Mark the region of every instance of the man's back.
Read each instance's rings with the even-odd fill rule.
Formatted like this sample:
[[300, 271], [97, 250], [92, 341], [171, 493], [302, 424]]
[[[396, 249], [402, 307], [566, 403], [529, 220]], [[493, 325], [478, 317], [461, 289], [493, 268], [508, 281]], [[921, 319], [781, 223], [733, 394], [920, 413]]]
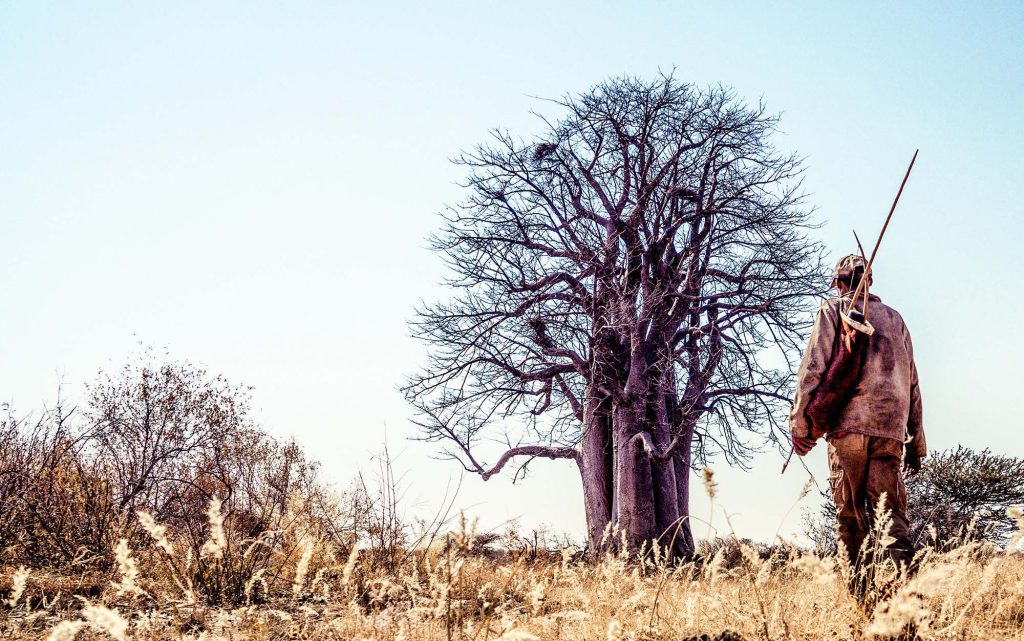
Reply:
[[[875, 330], [868, 340], [868, 355], [852, 398], [840, 414], [836, 425], [832, 426], [830, 432], [851, 432], [906, 441], [908, 436], [913, 437], [907, 450], [923, 455], [927, 452], [921, 427], [921, 401], [910, 333], [899, 313], [883, 303], [877, 296], [870, 295], [867, 317]], [[839, 308], [850, 303], [848, 295], [827, 300], [819, 311], [809, 345], [800, 369], [796, 402], [791, 420], [802, 421], [807, 402], [816, 390], [831, 357], [839, 322]]]

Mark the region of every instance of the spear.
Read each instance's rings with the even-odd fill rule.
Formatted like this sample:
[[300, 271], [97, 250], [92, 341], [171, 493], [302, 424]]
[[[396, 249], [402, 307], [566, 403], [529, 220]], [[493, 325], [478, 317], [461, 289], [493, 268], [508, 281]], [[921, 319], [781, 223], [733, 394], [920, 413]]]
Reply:
[[792, 447], [788, 456], [782, 467], [780, 474], [784, 474], [787, 468], [790, 463], [795, 452], [795, 447]]
[[[869, 296], [869, 286], [866, 286], [864, 292], [863, 312], [865, 324], [867, 323], [867, 319]], [[867, 259], [865, 252], [858, 235], [854, 229], [853, 234], [855, 238], [860, 256], [867, 264]], [[867, 276], [866, 272], [862, 279], [867, 280]]]
[[886, 219], [875, 245], [870, 258], [867, 263], [864, 273], [852, 298], [855, 301], [868, 280], [877, 252], [888, 227], [901, 195], [912, 169], [919, 151], [919, 149], [915, 151]]

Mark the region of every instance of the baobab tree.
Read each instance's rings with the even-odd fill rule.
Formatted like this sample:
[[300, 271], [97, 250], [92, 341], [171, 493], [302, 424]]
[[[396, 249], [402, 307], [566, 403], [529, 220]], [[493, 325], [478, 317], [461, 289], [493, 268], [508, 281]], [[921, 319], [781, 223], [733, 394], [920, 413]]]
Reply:
[[590, 546], [597, 550], [608, 525], [618, 526], [631, 547], [655, 540], [683, 555], [694, 550], [689, 520], [690, 470], [715, 454], [742, 466], [756, 448], [779, 438], [811, 298], [823, 291], [821, 248], [805, 236], [811, 221], [802, 197], [800, 160], [773, 147], [777, 119], [761, 105], [747, 106], [725, 87], [698, 88], [663, 75], [651, 82], [630, 78], [608, 80], [585, 93], [554, 102], [558, 119], [541, 118], [543, 132], [529, 142], [497, 130], [490, 141], [455, 159], [468, 172], [466, 200], [449, 208], [432, 243], [451, 268], [452, 299], [420, 308], [412, 329], [431, 346], [427, 364], [403, 389], [418, 412], [424, 439], [443, 443], [443, 452], [487, 480], [513, 461], [523, 466], [538, 458], [572, 459], [581, 473]]

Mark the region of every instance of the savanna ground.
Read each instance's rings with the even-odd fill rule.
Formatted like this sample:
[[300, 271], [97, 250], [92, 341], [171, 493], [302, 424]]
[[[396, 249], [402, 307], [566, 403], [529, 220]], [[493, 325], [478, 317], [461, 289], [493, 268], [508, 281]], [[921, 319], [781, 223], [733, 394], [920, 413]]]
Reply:
[[[703, 546], [703, 561], [670, 564], [656, 549], [610, 551], [597, 561], [586, 561], [579, 551], [546, 549], [510, 533], [504, 537], [476, 536], [474, 523], [458, 518], [453, 530], [413, 548], [351, 546], [346, 550], [313, 535], [297, 512], [279, 532], [248, 541], [226, 527], [218, 501], [209, 506], [207, 538], [197, 555], [145, 512], [138, 516], [153, 545], [138, 553], [119, 540], [114, 570], [104, 573], [60, 574], [7, 567], [0, 574], [4, 602], [0, 633], [3, 639], [233, 640], [248, 639], [475, 639], [847, 639], [907, 637], [911, 629], [922, 639], [1024, 639], [1024, 557], [981, 542], [965, 542], [946, 551], [926, 548], [915, 576], [899, 575], [888, 563], [871, 567], [869, 595], [863, 602], [852, 598], [846, 587], [851, 569], [836, 556], [811, 552], [782, 542], [768, 547], [728, 538]], [[269, 553], [258, 569], [245, 575], [246, 561], [258, 552]], [[884, 532], [886, 520], [876, 521], [876, 535]]]

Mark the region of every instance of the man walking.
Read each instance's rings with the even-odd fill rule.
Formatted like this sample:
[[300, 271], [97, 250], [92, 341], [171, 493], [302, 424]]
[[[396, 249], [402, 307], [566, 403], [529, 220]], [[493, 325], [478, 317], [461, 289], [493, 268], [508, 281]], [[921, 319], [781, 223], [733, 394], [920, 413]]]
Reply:
[[[908, 564], [913, 556], [901, 464], [911, 473], [918, 471], [927, 452], [922, 423], [922, 405], [910, 334], [901, 316], [876, 296], [869, 295], [868, 309], [874, 333], [867, 337], [867, 353], [852, 395], [846, 406], [838, 409], [835, 425], [826, 425], [831, 486], [837, 511], [839, 540], [844, 544], [852, 564], [857, 563], [861, 546], [869, 531], [871, 516], [881, 496], [885, 493], [885, 507], [892, 514], [890, 557], [899, 564]], [[840, 310], [848, 310], [866, 269], [862, 256], [850, 255], [837, 262], [832, 283], [840, 295], [826, 301], [818, 312], [809, 342], [799, 370], [796, 394], [789, 419], [794, 449], [799, 456], [805, 456], [817, 443], [806, 410], [839, 347], [841, 327]], [[863, 311], [863, 297], [859, 296], [854, 308]], [[869, 273], [867, 285], [873, 281]]]

